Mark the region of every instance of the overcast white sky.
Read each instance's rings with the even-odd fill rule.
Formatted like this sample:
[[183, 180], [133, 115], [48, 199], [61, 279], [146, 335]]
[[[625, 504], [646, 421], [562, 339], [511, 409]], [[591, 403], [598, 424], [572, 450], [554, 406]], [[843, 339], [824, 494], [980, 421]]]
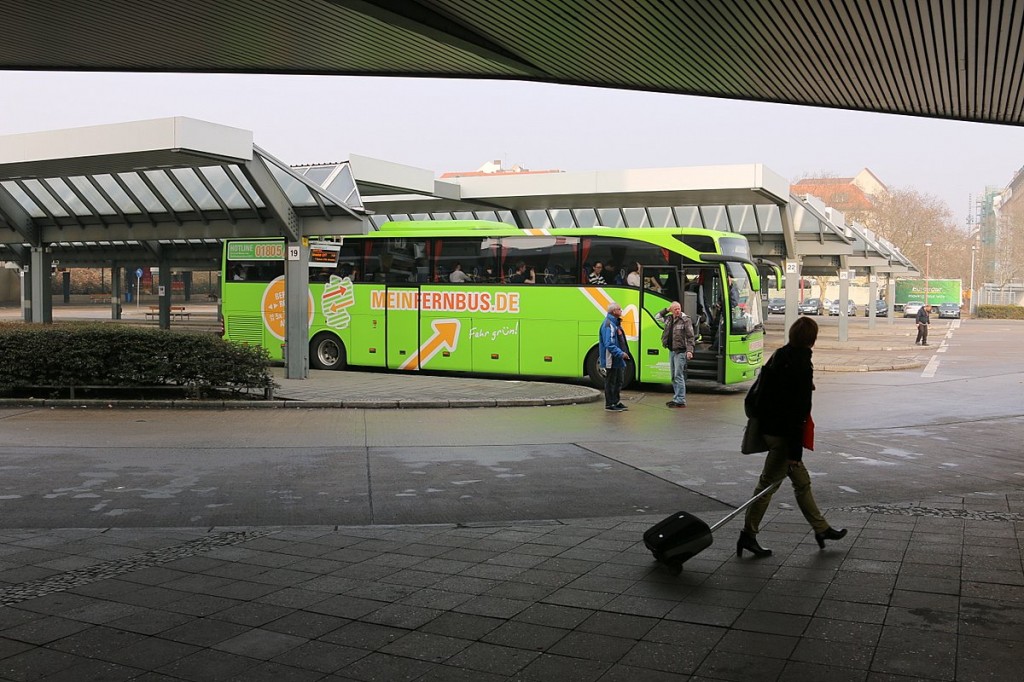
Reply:
[[792, 181], [807, 173], [851, 176], [866, 166], [891, 187], [909, 187], [938, 196], [949, 205], [959, 226], [966, 222], [970, 194], [976, 196], [988, 185], [1005, 186], [1024, 163], [1024, 128], [1020, 128], [748, 102], [531, 83], [459, 80], [291, 76], [50, 73], [0, 72], [0, 135], [181, 115], [252, 130], [257, 144], [289, 164], [344, 160], [354, 153], [443, 172], [475, 169], [492, 158], [534, 169], [595, 170], [745, 163], [762, 163]]

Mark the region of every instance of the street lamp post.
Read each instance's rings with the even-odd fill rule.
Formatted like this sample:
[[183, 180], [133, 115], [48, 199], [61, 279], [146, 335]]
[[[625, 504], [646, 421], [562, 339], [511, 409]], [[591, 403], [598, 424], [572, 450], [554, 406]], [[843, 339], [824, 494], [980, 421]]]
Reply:
[[924, 304], [926, 307], [928, 304], [928, 298], [930, 286], [930, 249], [932, 245], [930, 241], [925, 243], [926, 249], [926, 262], [925, 281]]
[[970, 284], [970, 291], [969, 312], [972, 316], [976, 308], [975, 307], [975, 293], [974, 282], [975, 262], [975, 258], [978, 248], [976, 245], [972, 245], [971, 250], [971, 261]]

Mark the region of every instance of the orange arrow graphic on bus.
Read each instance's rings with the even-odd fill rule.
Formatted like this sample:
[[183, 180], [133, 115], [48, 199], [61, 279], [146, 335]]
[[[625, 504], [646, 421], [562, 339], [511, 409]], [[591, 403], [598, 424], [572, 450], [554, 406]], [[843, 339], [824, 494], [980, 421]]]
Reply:
[[[621, 320], [622, 328], [628, 340], [634, 340], [638, 338], [639, 324], [639, 315], [635, 306], [629, 305], [624, 308]], [[583, 294], [601, 311], [602, 315], [606, 314], [608, 307], [614, 300], [604, 289], [597, 287], [580, 287]]]
[[399, 366], [399, 369], [408, 370], [419, 369], [444, 348], [452, 352], [456, 350], [461, 323], [459, 319], [448, 319], [446, 320], [436, 320], [431, 323], [434, 333], [420, 348], [416, 353]]

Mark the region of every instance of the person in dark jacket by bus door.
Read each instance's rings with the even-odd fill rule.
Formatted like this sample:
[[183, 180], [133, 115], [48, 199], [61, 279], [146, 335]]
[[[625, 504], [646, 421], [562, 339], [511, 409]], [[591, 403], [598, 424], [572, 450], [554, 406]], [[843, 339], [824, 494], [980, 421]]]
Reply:
[[665, 404], [671, 408], [686, 408], [685, 372], [687, 361], [693, 358], [695, 335], [691, 319], [683, 312], [679, 302], [672, 302], [669, 307], [658, 313], [657, 318], [666, 321], [662, 336], [662, 345], [670, 351], [670, 368], [674, 394], [672, 400]]

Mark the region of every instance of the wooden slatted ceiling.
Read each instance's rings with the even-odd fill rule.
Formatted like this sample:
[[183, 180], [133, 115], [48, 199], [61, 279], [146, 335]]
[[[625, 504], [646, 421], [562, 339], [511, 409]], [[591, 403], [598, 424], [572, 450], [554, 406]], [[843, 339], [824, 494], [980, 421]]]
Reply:
[[194, 0], [187, 2], [124, 0], [5, 0], [0, 7], [4, 38], [0, 43], [0, 68], [241, 72], [511, 78], [888, 112], [1024, 125], [1024, 0], [290, 0]]

